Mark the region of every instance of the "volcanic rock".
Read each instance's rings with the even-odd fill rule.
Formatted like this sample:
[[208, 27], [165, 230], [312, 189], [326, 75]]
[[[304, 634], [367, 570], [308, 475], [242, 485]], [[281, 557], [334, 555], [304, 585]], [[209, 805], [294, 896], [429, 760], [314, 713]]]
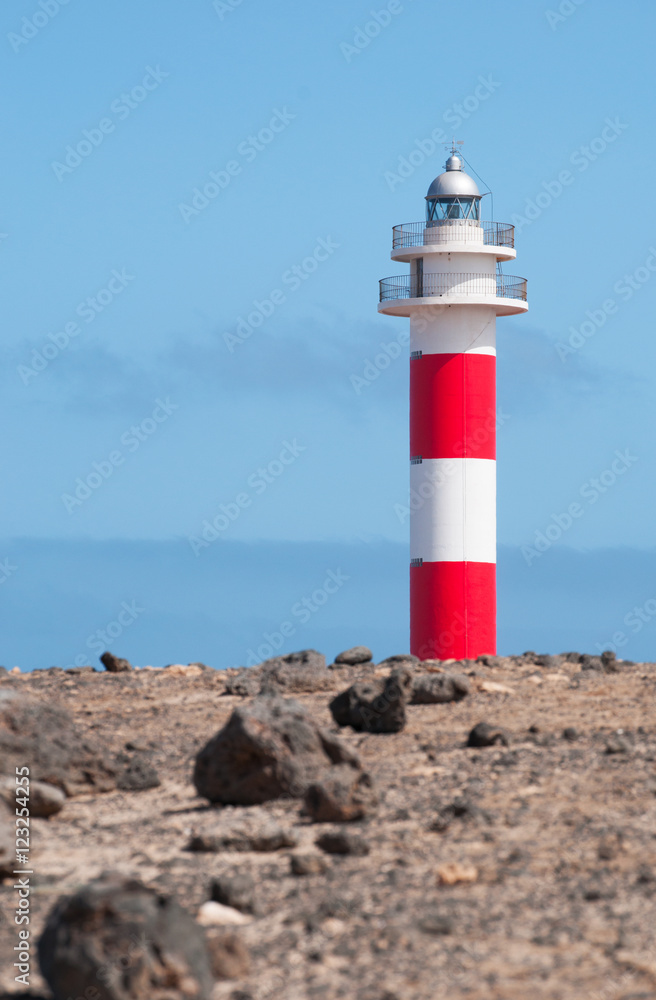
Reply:
[[84, 996], [89, 983], [98, 983], [104, 1000], [169, 1000], [174, 996], [183, 1000], [209, 1000], [212, 984], [212, 971], [203, 932], [174, 898], [157, 893], [135, 880], [109, 873], [60, 901], [51, 913], [38, 945], [41, 972], [57, 999]]
[[210, 891], [211, 900], [238, 910], [244, 913], [254, 913], [256, 909], [255, 896], [255, 883], [253, 877], [248, 872], [236, 872], [232, 874], [224, 874], [214, 879], [211, 884]]
[[356, 665], [370, 662], [372, 659], [372, 654], [371, 650], [363, 646], [356, 646], [340, 653], [335, 658], [335, 664]]
[[235, 709], [227, 723], [198, 753], [192, 778], [199, 795], [211, 801], [225, 804], [248, 805], [261, 803], [282, 797], [301, 797], [311, 782], [330, 764], [347, 762], [354, 767], [359, 766], [357, 756], [337, 737], [320, 728], [298, 702], [277, 696], [261, 696], [250, 703]]
[[114, 656], [111, 652], [107, 651], [100, 658], [100, 660], [103, 664], [108, 672], [116, 673], [120, 673], [132, 671], [133, 667], [128, 660]]
[[411, 689], [411, 674], [403, 669], [396, 669], [387, 679], [374, 678], [357, 682], [332, 700], [329, 707], [335, 721], [340, 726], [350, 726], [357, 731], [365, 731], [373, 733], [396, 733], [404, 728], [406, 720], [406, 702]]
[[285, 829], [262, 809], [251, 810], [245, 815], [226, 815], [226, 811], [220, 814], [220, 822], [218, 826], [194, 833], [188, 846], [189, 850], [200, 852], [236, 851], [241, 852], [272, 852], [283, 848], [296, 846], [296, 836], [293, 831]]
[[304, 800], [305, 810], [314, 822], [347, 822], [361, 819], [373, 811], [377, 803], [377, 797], [373, 788], [371, 776], [365, 772], [354, 770], [347, 766], [343, 765], [332, 768], [324, 777], [308, 786]]
[[[29, 795], [25, 796], [27, 800], [30, 817], [46, 818], [61, 811], [67, 798], [62, 791], [53, 785], [37, 781], [30, 781], [29, 788]], [[15, 778], [9, 777], [0, 779], [0, 797], [5, 801], [12, 811], [15, 807], [16, 799], [16, 785]], [[21, 795], [26, 790], [21, 788]]]
[[322, 874], [326, 871], [328, 866], [325, 858], [319, 854], [307, 851], [294, 853], [290, 857], [290, 870], [292, 874], [299, 876], [318, 874]]
[[329, 854], [357, 856], [367, 856], [370, 852], [370, 846], [361, 836], [349, 830], [337, 828], [325, 832], [316, 839], [315, 843], [320, 849]]
[[484, 722], [480, 722], [469, 732], [467, 743], [467, 747], [487, 747], [500, 744], [500, 745], [509, 746], [507, 735], [499, 728], [491, 726]]
[[123, 791], [141, 791], [161, 786], [161, 782], [157, 771], [146, 755], [139, 755], [132, 759], [117, 780], [117, 788]]
[[470, 682], [465, 676], [457, 674], [428, 674], [414, 676], [412, 680], [411, 697], [411, 704], [438, 704], [459, 701], [470, 693], [471, 689]]
[[69, 796], [92, 788], [97, 791], [107, 791], [115, 788], [115, 766], [108, 753], [95, 739], [81, 735], [68, 711], [54, 700], [43, 701], [20, 690], [4, 687], [0, 692], [0, 773], [13, 776], [15, 766], [24, 764], [30, 767], [30, 779], [44, 782], [62, 789]]

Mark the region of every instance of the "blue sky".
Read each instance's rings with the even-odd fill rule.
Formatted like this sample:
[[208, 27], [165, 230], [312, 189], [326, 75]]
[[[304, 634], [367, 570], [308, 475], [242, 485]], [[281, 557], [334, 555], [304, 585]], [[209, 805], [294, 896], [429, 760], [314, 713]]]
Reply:
[[[71, 662], [126, 601], [140, 600], [149, 607], [114, 644], [139, 662], [200, 658], [217, 666], [235, 663], [340, 559], [355, 585], [334, 595], [283, 646], [316, 645], [331, 655], [352, 641], [370, 642], [380, 656], [407, 647], [407, 521], [397, 512], [407, 497], [407, 363], [395, 344], [407, 322], [376, 314], [377, 279], [404, 270], [389, 260], [392, 224], [422, 219], [425, 189], [444, 164], [442, 133], [465, 140], [464, 154], [494, 193], [494, 218], [517, 224], [518, 260], [504, 270], [529, 278], [529, 314], [499, 321], [499, 508], [501, 648], [593, 646], [624, 628], [624, 617], [656, 596], [654, 518], [654, 273], [651, 174], [656, 151], [652, 122], [654, 10], [633, 0], [618, 7], [608, 1], [437, 5], [420, 0], [361, 6], [341, 0], [309, 7], [257, 0], [105, 5], [10, 0], [0, 14], [3, 130], [0, 277], [5, 322], [1, 346], [3, 490], [0, 537], [1, 662], [29, 667]], [[576, 502], [584, 512], [537, 556], [536, 540]], [[641, 629], [629, 636], [624, 655], [648, 656], [656, 634], [649, 614]], [[224, 513], [227, 527], [205, 550], [192, 550], [206, 520]], [[398, 357], [356, 392], [382, 345]]]

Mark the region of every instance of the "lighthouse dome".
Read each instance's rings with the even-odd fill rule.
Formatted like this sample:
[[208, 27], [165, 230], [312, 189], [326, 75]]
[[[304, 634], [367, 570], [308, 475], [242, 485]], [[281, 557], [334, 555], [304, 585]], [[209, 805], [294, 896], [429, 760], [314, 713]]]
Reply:
[[462, 162], [454, 147], [445, 165], [445, 172], [441, 174], [432, 182], [426, 195], [427, 211], [427, 222], [436, 224], [448, 220], [462, 219], [477, 222], [480, 218], [480, 207], [481, 195], [475, 182], [462, 168]]
[[462, 163], [457, 155], [452, 154], [446, 162], [446, 171], [438, 176], [431, 184], [426, 197], [430, 199], [441, 197], [463, 196], [468, 197], [480, 197], [480, 192], [475, 182], [462, 168]]

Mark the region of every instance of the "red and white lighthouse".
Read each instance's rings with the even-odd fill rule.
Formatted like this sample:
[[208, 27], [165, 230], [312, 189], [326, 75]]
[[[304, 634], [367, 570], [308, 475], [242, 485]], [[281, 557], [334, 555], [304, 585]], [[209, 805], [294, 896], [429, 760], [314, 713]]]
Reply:
[[410, 318], [410, 556], [411, 652], [423, 659], [471, 658], [496, 652], [496, 316], [522, 313], [528, 310], [526, 280], [501, 274], [501, 262], [515, 259], [514, 226], [481, 221], [481, 195], [475, 182], [464, 170], [455, 145], [442, 173], [431, 183], [426, 199], [426, 221], [393, 227], [392, 260], [410, 263], [410, 274], [381, 280], [379, 312]]

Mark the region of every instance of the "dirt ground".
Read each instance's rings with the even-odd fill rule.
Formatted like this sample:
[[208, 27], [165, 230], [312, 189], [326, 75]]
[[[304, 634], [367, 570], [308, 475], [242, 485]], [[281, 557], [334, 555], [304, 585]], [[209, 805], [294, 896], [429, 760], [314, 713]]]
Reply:
[[[470, 677], [473, 692], [457, 704], [409, 706], [407, 727], [398, 734], [378, 735], [339, 730], [372, 775], [381, 801], [373, 816], [350, 826], [371, 845], [368, 856], [325, 855], [326, 872], [301, 876], [290, 873], [290, 851], [194, 853], [186, 849], [192, 834], [215, 831], [236, 815], [264, 811], [297, 836], [299, 847], [315, 850], [314, 841], [328, 826], [307, 821], [298, 801], [277, 801], [262, 807], [214, 809], [196, 795], [190, 776], [195, 754], [244, 699], [223, 693], [228, 673], [206, 669], [136, 670], [128, 674], [42, 672], [4, 677], [0, 684], [62, 702], [82, 730], [101, 740], [109, 755], [147, 755], [159, 772], [161, 787], [135, 792], [85, 793], [69, 799], [58, 816], [32, 820], [32, 929], [37, 935], [55, 901], [109, 868], [135, 875], [149, 885], [175, 894], [194, 916], [207, 898], [213, 876], [245, 870], [256, 878], [257, 916], [235, 929], [250, 951], [250, 971], [240, 979], [216, 983], [215, 1000], [646, 1000], [656, 995], [656, 664], [620, 664], [614, 673], [558, 658], [548, 663], [526, 656], [501, 660], [493, 666], [468, 662], [456, 666]], [[15, 892], [7, 881], [0, 888], [0, 994], [50, 997], [34, 962], [30, 995], [13, 978]], [[322, 725], [336, 730], [327, 707], [331, 697], [344, 687], [344, 672], [335, 675], [334, 691], [294, 695]], [[466, 748], [468, 731], [481, 720], [504, 729], [509, 745]]]

